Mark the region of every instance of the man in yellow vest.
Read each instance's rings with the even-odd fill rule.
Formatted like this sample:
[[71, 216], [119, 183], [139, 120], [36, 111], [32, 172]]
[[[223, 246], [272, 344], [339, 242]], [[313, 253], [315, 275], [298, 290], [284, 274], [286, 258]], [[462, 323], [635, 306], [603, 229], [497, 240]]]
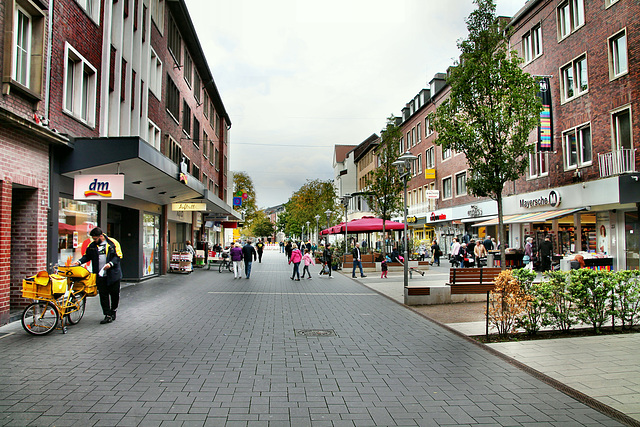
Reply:
[[120, 284], [122, 276], [122, 271], [120, 267], [120, 261], [123, 257], [120, 244], [117, 240], [106, 236], [100, 228], [96, 227], [89, 233], [93, 241], [88, 247], [84, 255], [74, 265], [80, 265], [90, 261], [92, 266], [92, 272], [97, 275], [96, 280], [102, 309], [105, 317], [100, 323], [105, 324], [116, 320], [116, 312], [119, 304]]

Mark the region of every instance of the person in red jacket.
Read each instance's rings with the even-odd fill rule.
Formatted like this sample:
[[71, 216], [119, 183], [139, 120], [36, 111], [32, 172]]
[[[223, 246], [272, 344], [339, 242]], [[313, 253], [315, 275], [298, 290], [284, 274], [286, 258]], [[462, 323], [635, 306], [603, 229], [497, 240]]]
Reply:
[[297, 247], [297, 244], [293, 243], [292, 248], [291, 256], [289, 260], [289, 264], [294, 263], [293, 272], [291, 278], [293, 280], [300, 281], [299, 265], [302, 259], [302, 255], [300, 251]]

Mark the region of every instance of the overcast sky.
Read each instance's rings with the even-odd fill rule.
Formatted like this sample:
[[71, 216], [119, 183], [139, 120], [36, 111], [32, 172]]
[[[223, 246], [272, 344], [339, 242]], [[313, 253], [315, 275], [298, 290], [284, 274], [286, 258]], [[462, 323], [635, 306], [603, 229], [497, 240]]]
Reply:
[[[264, 208], [283, 203], [309, 179], [333, 179], [332, 157], [335, 144], [357, 145], [372, 134], [380, 132], [391, 114], [400, 115], [401, 109], [439, 72], [444, 72], [459, 54], [456, 42], [467, 35], [465, 19], [473, 9], [473, 0], [322, 0], [185, 0], [222, 99], [232, 121], [230, 133], [230, 170], [247, 172], [254, 181], [258, 206]], [[498, 15], [513, 16], [524, 4], [525, 0], [497, 0]]]

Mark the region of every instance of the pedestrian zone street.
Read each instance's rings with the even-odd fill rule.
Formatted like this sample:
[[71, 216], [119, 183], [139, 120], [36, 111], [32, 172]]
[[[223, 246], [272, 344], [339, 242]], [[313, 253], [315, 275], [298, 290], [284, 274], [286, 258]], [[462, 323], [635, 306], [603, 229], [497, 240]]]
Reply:
[[17, 321], [0, 328], [0, 426], [451, 426], [489, 425], [494, 426], [540, 425], [555, 426], [618, 426], [618, 421], [582, 403], [474, 343], [348, 277], [336, 273], [333, 279], [318, 276], [319, 266], [312, 267], [313, 279], [290, 281], [291, 269], [282, 253], [266, 251], [262, 263], [253, 262], [251, 279], [234, 279], [232, 273], [200, 269], [189, 275], [169, 275], [123, 287], [117, 322], [99, 325], [102, 315], [97, 298], [90, 298], [84, 318], [64, 335], [58, 329], [46, 336], [30, 337]]

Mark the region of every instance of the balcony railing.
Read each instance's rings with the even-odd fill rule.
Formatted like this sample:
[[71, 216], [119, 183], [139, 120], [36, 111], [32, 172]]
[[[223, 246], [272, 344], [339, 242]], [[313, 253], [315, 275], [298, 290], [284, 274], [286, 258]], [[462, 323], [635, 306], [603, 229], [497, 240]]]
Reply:
[[600, 177], [605, 177], [622, 174], [628, 172], [636, 172], [635, 163], [635, 149], [624, 149], [613, 151], [608, 153], [598, 154], [598, 158], [600, 173]]
[[431, 204], [427, 202], [427, 203], [414, 204], [409, 206], [408, 209], [408, 215], [410, 216], [414, 216], [431, 212], [435, 209], [435, 204]]

